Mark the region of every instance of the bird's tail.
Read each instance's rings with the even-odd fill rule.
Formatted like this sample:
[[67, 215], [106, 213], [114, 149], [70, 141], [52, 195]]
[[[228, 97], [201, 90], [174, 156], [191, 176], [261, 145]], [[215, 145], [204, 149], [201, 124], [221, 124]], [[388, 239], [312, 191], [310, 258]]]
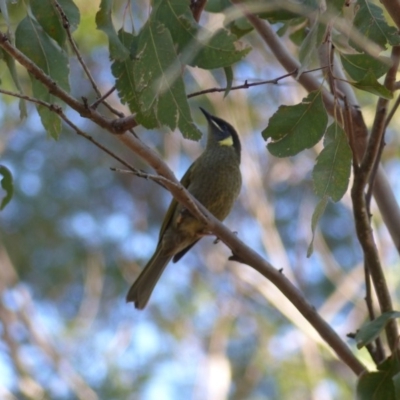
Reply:
[[143, 309], [146, 305], [151, 295], [153, 290], [166, 266], [172, 257], [163, 255], [161, 253], [161, 249], [157, 249], [156, 251], [136, 280], [131, 287], [126, 297], [126, 302], [134, 302], [136, 309]]

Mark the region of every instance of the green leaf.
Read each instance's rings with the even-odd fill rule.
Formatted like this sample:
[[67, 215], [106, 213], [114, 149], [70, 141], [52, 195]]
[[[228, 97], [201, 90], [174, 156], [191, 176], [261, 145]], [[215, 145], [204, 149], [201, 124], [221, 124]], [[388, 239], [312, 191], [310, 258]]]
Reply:
[[390, 58], [388, 57], [381, 56], [377, 58], [372, 56], [368, 54], [341, 54], [341, 58], [342, 64], [345, 70], [352, 79], [359, 81], [363, 79], [368, 72], [371, 71], [376, 79], [380, 78], [383, 75], [388, 71], [392, 63]]
[[[263, 19], [267, 19], [271, 24], [275, 23], [295, 19], [302, 16], [311, 14], [314, 12], [319, 10], [319, 3], [315, 0], [299, 0], [295, 2], [295, 5], [298, 6], [298, 9], [304, 12], [297, 13], [289, 10], [284, 7], [278, 7], [272, 3], [272, 6], [268, 7], [268, 3], [263, 0], [258, 1], [262, 6], [267, 4], [268, 10], [259, 13], [258, 16]], [[254, 4], [254, 2], [251, 3]]]
[[[26, 17], [19, 24], [16, 31], [16, 47], [28, 57], [63, 89], [69, 92], [69, 80], [68, 82], [69, 69], [68, 58], [65, 52], [51, 40], [38, 23], [30, 17]], [[37, 107], [43, 125], [50, 136], [57, 139], [61, 129], [61, 122], [57, 114], [42, 106]], [[51, 104], [61, 104], [59, 100], [50, 94], [48, 88], [31, 76], [33, 95], [37, 98]]]
[[57, 41], [58, 44], [62, 47], [64, 46], [67, 36], [66, 32], [62, 24], [62, 22], [58, 12], [52, 0], [30, 0], [30, 3], [32, 14], [43, 29], [50, 37]]
[[254, 28], [248, 20], [247, 18], [241, 17], [243, 18], [238, 18], [235, 20], [231, 21], [224, 26], [232, 33], [232, 34], [236, 36], [236, 38], [240, 38], [242, 37], [253, 30]]
[[12, 174], [8, 168], [2, 165], [0, 165], [0, 175], [2, 176], [1, 181], [0, 179], [2, 189], [6, 192], [6, 196], [2, 199], [0, 206], [0, 210], [3, 210], [8, 203], [9, 203], [12, 198], [14, 189], [13, 180]]
[[387, 372], [369, 372], [361, 376], [358, 381], [356, 390], [357, 394], [357, 400], [379, 400], [383, 399], [388, 400], [396, 400], [394, 388], [392, 380], [391, 374]]
[[142, 112], [153, 110], [159, 124], [167, 126], [171, 129], [179, 128], [184, 136], [191, 139], [196, 140], [201, 137], [201, 133], [197, 128], [192, 121], [186, 95], [183, 81], [181, 75], [181, 66], [175, 52], [175, 47], [168, 29], [162, 24], [150, 20], [140, 32], [139, 37], [133, 72], [135, 79], [136, 90], [139, 94], [139, 105]]
[[299, 58], [301, 65], [297, 75], [299, 75], [309, 66], [312, 61], [317, 58], [317, 53], [318, 49], [322, 43], [324, 37], [325, 29], [326, 31], [325, 25], [320, 23], [316, 20], [310, 31], [307, 35], [305, 39], [302, 43], [299, 50]]
[[357, 348], [361, 349], [363, 347], [375, 340], [380, 334], [390, 320], [396, 318], [400, 318], [400, 312], [396, 311], [389, 312], [384, 313], [374, 320], [364, 325], [357, 333], [355, 337], [357, 344]]
[[78, 8], [73, 1], [74, 0], [57, 0], [67, 17], [70, 26], [69, 27], [71, 32], [75, 31], [79, 25], [80, 21], [80, 12]]
[[311, 226], [312, 232], [312, 238], [307, 251], [307, 257], [311, 256], [313, 252], [313, 244], [315, 236], [315, 233], [317, 225], [325, 210], [329, 199], [328, 196], [324, 196], [318, 203], [314, 211], [312, 218]]
[[122, 61], [129, 57], [129, 51], [125, 47], [120, 41], [117, 33], [113, 25], [112, 20], [112, 8], [113, 0], [101, 0], [100, 8], [96, 15], [96, 24], [98, 29], [104, 32], [107, 36], [109, 40], [109, 44], [110, 56], [113, 60], [117, 60]]
[[328, 117], [322, 99], [321, 91], [316, 91], [310, 93], [301, 103], [293, 106], [280, 106], [277, 112], [270, 118], [268, 127], [263, 130], [262, 134], [265, 140], [271, 138], [272, 142], [267, 145], [270, 153], [278, 157], [285, 157], [294, 155], [305, 149], [310, 148], [316, 144], [322, 137], [325, 132], [328, 120]]
[[178, 44], [178, 53], [181, 53], [182, 63], [205, 69], [212, 69], [230, 66], [243, 58], [250, 52], [251, 48], [239, 41], [227, 29], [220, 29], [215, 32], [211, 32], [201, 27], [194, 19], [190, 10], [189, 2], [185, 0], [163, 0], [157, 9], [155, 19], [163, 24], [169, 30], [174, 43]]
[[394, 381], [395, 377], [398, 373], [399, 369], [397, 359], [389, 358], [377, 367], [380, 371], [368, 372], [361, 375], [357, 383], [356, 393], [357, 395], [357, 400], [399, 400], [396, 394]]
[[232, 7], [232, 3], [228, 0], [208, 0], [206, 3], [205, 7], [205, 11], [215, 13], [220, 13], [222, 12], [228, 8]]
[[233, 81], [233, 71], [231, 67], [225, 67], [224, 70], [226, 78], [227, 83], [226, 84], [226, 89], [224, 93], [224, 98], [228, 95], [231, 89]]
[[[140, 106], [139, 95], [136, 90], [134, 70], [134, 61], [131, 57], [121, 61], [116, 59], [112, 64], [111, 69], [113, 75], [116, 79], [116, 83], [115, 85], [122, 103], [124, 104], [128, 104], [129, 108], [132, 113], [136, 113], [136, 121], [148, 129], [155, 128], [159, 126], [157, 119], [152, 109], [142, 113]], [[132, 49], [135, 54], [138, 42], [138, 36], [135, 36], [130, 33], [120, 30], [118, 34], [119, 39], [124, 46], [128, 49]]]
[[400, 372], [397, 372], [392, 378], [393, 384], [395, 391], [395, 399], [398, 400], [400, 399]]
[[[20, 94], [22, 94], [23, 93], [22, 88], [20, 84], [19, 79], [16, 68], [15, 59], [8, 54], [10, 53], [8, 53], [2, 49], [0, 49], [0, 59], [3, 59], [7, 66], [13, 81]], [[20, 118], [22, 119], [27, 117], [27, 114], [26, 103], [24, 99], [19, 99]]]
[[10, 20], [9, 18], [7, 5], [6, 0], [0, 0], [0, 13], [1, 13], [3, 18], [6, 23], [7, 29], [10, 30]]
[[374, 73], [369, 69], [364, 77], [364, 78], [357, 82], [350, 82], [351, 85], [361, 90], [374, 94], [378, 96], [389, 100], [393, 98], [393, 94], [384, 86], [379, 83], [375, 77]]
[[[400, 37], [398, 31], [395, 27], [388, 25], [384, 17], [382, 8], [366, 0], [358, 0], [357, 3], [358, 10], [353, 23], [354, 27], [367, 38], [377, 44], [385, 50], [387, 44], [394, 46], [400, 44]], [[361, 51], [362, 49], [352, 43], [352, 44], [357, 50]]]
[[345, 193], [348, 187], [350, 177], [351, 169], [352, 153], [345, 132], [337, 123], [333, 123], [328, 129], [326, 134], [329, 138], [329, 141], [318, 156], [312, 173], [315, 193], [320, 197], [329, 196], [335, 202], [339, 201]]

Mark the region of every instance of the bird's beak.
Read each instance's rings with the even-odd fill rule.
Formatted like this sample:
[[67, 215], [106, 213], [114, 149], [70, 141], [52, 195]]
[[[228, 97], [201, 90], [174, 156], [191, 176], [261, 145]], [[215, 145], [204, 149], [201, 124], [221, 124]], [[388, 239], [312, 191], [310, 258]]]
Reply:
[[208, 121], [211, 122], [213, 116], [204, 109], [201, 107], [199, 107], [202, 112]]

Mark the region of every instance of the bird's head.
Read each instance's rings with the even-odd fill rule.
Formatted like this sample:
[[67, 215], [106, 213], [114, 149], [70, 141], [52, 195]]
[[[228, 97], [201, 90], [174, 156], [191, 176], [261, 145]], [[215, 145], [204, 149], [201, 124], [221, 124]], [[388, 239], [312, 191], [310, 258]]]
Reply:
[[200, 107], [208, 122], [208, 134], [207, 147], [216, 145], [223, 146], [228, 146], [233, 148], [236, 152], [240, 159], [241, 147], [239, 137], [232, 125], [220, 118], [216, 117], [212, 115], [202, 108]]

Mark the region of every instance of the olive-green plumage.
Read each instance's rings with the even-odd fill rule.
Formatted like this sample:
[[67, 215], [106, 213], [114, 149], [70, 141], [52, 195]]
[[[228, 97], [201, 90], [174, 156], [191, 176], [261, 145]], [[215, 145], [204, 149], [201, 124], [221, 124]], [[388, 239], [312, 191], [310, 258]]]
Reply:
[[[219, 220], [224, 220], [231, 210], [241, 188], [240, 157], [241, 148], [238, 135], [232, 126], [223, 120], [213, 116], [201, 108], [208, 121], [208, 136], [206, 148], [190, 167], [181, 180], [182, 185]], [[143, 309], [146, 305], [157, 282], [169, 261], [177, 262], [198, 240], [205, 235], [204, 225], [190, 214], [188, 210], [173, 199], [164, 218], [160, 231], [158, 244], [154, 254], [130, 289], [126, 298], [127, 302], [133, 301], [136, 308]]]

